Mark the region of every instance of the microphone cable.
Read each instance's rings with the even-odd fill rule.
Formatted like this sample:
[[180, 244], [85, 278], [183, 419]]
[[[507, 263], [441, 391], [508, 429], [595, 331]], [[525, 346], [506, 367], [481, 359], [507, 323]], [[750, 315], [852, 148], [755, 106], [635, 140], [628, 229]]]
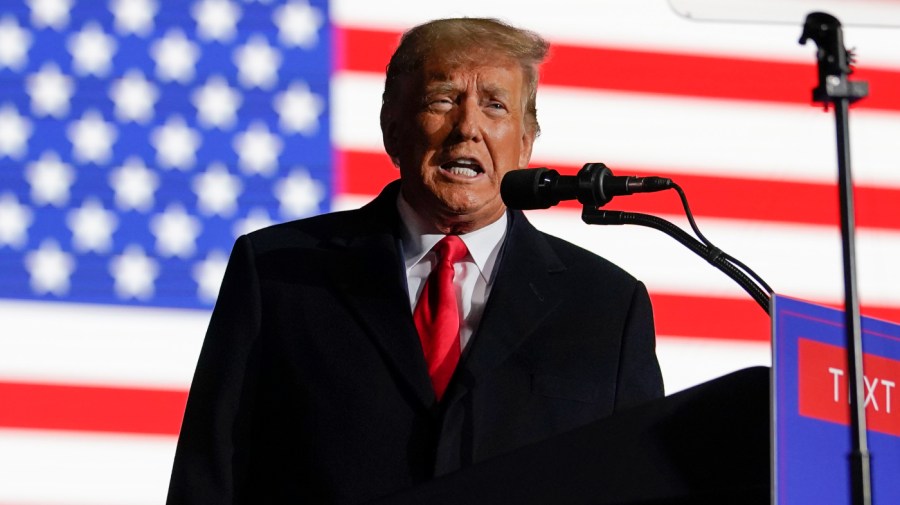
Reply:
[[676, 183], [672, 182], [669, 189], [674, 189], [678, 194], [688, 221], [697, 238], [692, 236], [681, 228], [667, 220], [648, 214], [611, 210], [602, 210], [598, 207], [583, 205], [582, 220], [588, 224], [616, 225], [631, 224], [653, 228], [670, 236], [720, 270], [741, 286], [760, 306], [768, 315], [770, 311], [769, 301], [773, 290], [761, 277], [745, 264], [714, 245], [700, 230], [693, 215], [684, 190]]

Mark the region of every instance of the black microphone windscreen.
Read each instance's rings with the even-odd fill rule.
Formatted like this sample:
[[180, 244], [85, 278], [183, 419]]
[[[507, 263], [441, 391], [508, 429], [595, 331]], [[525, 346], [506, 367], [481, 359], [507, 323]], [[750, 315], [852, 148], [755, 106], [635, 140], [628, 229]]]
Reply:
[[501, 197], [508, 208], [526, 210], [533, 209], [546, 209], [558, 203], [558, 200], [554, 202], [547, 198], [546, 192], [541, 190], [551, 178], [551, 173], [559, 175], [554, 171], [547, 168], [538, 168], [534, 169], [521, 169], [508, 172], [502, 180], [500, 189]]

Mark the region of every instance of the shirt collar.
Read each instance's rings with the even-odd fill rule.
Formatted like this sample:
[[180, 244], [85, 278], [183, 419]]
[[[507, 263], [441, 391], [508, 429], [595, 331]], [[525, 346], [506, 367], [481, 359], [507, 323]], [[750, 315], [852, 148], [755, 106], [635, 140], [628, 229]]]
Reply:
[[[418, 214], [412, 208], [400, 193], [397, 199], [397, 206], [403, 227], [401, 240], [403, 247], [405, 265], [408, 270], [420, 262], [425, 255], [429, 253], [435, 244], [445, 236], [432, 231], [431, 226]], [[459, 236], [467, 246], [470, 256], [486, 281], [490, 281], [496, 259], [507, 229], [507, 214], [505, 211], [498, 220], [482, 228]]]

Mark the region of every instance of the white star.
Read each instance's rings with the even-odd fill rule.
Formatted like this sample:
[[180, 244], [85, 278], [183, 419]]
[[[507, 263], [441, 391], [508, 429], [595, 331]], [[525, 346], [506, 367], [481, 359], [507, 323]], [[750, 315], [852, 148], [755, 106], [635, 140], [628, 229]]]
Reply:
[[69, 22], [69, 14], [72, 7], [72, 0], [28, 0], [28, 4], [31, 11], [31, 22], [37, 28], [41, 28], [48, 27], [58, 31], [64, 28]]
[[307, 136], [316, 134], [319, 127], [318, 118], [325, 108], [324, 100], [319, 96], [311, 92], [307, 84], [303, 82], [292, 82], [288, 90], [277, 95], [274, 100], [274, 107], [280, 116], [279, 125], [284, 132], [291, 133], [300, 133]]
[[132, 156], [125, 160], [124, 164], [111, 172], [109, 178], [110, 184], [114, 190], [116, 203], [119, 208], [125, 210], [132, 209], [147, 213], [152, 207], [154, 202], [154, 193], [159, 185], [159, 179], [155, 172], [148, 169], [144, 164], [141, 158]]
[[250, 210], [245, 218], [236, 221], [233, 227], [232, 231], [235, 238], [266, 227], [270, 226], [274, 223], [265, 208], [257, 207]]
[[191, 96], [191, 101], [198, 111], [197, 119], [200, 124], [210, 128], [215, 127], [224, 129], [232, 126], [236, 120], [236, 112], [242, 102], [242, 96], [238, 91], [228, 86], [227, 81], [222, 77], [217, 75], [209, 78], [203, 86], [195, 90]]
[[275, 9], [274, 14], [274, 21], [279, 29], [279, 40], [286, 46], [297, 46], [307, 49], [313, 48], [318, 43], [318, 29], [323, 25], [324, 17], [320, 10], [310, 6], [306, 0], [293, 0], [284, 5]]
[[200, 52], [196, 44], [189, 40], [180, 29], [174, 28], [167, 31], [164, 37], [156, 41], [151, 45], [150, 52], [156, 63], [156, 74], [162, 81], [177, 81], [183, 84], [188, 82], [194, 77], [195, 67]]
[[72, 256], [62, 251], [56, 241], [52, 239], [46, 239], [41, 244], [38, 250], [28, 252], [25, 256], [25, 264], [30, 276], [31, 289], [38, 294], [52, 293], [58, 296], [63, 295], [68, 292], [70, 285], [70, 277], [75, 268], [75, 262]]
[[22, 68], [27, 61], [27, 52], [31, 45], [32, 39], [31, 32], [19, 26], [17, 21], [13, 16], [9, 15], [0, 20], [0, 68], [7, 67], [13, 70], [18, 70]]
[[72, 166], [62, 162], [58, 154], [52, 151], [46, 151], [41, 155], [40, 159], [27, 165], [25, 169], [25, 177], [31, 187], [31, 198], [36, 205], [52, 205], [60, 208], [68, 201], [70, 188], [75, 179], [75, 172]]
[[223, 163], [212, 163], [206, 171], [193, 179], [192, 188], [198, 199], [198, 208], [204, 215], [212, 215], [217, 214], [223, 217], [231, 216], [237, 208], [237, 199], [242, 190], [242, 185], [239, 178], [229, 173]]
[[132, 244], [127, 247], [122, 254], [111, 259], [109, 269], [114, 279], [114, 288], [118, 296], [123, 299], [134, 298], [144, 300], [151, 298], [154, 293], [154, 283], [159, 273], [158, 263], [146, 255], [140, 246]]
[[281, 63], [281, 55], [279, 51], [268, 44], [264, 36], [253, 34], [245, 45], [239, 47], [234, 51], [233, 58], [239, 72], [238, 78], [242, 85], [248, 88], [255, 86], [264, 89], [270, 89], [277, 81], [277, 73]]
[[154, 24], [153, 19], [158, 10], [158, 4], [153, 0], [111, 0], [110, 5], [110, 9], [115, 18], [115, 27], [118, 32], [122, 34], [132, 33], [139, 36], [147, 36], [153, 30]]
[[73, 247], [80, 252], [93, 251], [100, 253], [108, 251], [112, 245], [112, 234], [119, 224], [114, 212], [105, 209], [100, 201], [95, 198], [87, 198], [80, 208], [71, 210], [67, 215], [66, 222], [73, 235]]
[[169, 205], [162, 214], [155, 215], [150, 221], [150, 228], [156, 239], [156, 249], [159, 254], [166, 257], [176, 256], [186, 258], [194, 254], [196, 247], [195, 242], [201, 231], [201, 224], [199, 220], [187, 213], [182, 205], [175, 203]]
[[17, 248], [24, 246], [27, 241], [27, 231], [33, 221], [33, 214], [27, 206], [19, 204], [18, 200], [14, 194], [10, 192], [5, 192], [0, 197], [0, 244]]
[[192, 5], [191, 14], [196, 21], [198, 34], [203, 40], [217, 40], [221, 42], [231, 41], [235, 34], [235, 27], [241, 15], [241, 10], [239, 6], [227, 0], [201, 0]]
[[115, 39], [105, 33], [97, 22], [92, 21], [85, 24], [80, 32], [72, 34], [67, 41], [67, 47], [73, 58], [73, 70], [80, 75], [87, 75], [92, 74], [99, 77], [103, 77], [107, 75], [111, 67], [111, 61], [117, 48]]
[[271, 133], [265, 123], [255, 121], [249, 125], [247, 130], [236, 135], [233, 141], [233, 147], [239, 158], [239, 166], [244, 172], [252, 174], [270, 175], [277, 169], [277, 159], [283, 148], [283, 143], [280, 137]]
[[80, 119], [69, 124], [66, 131], [67, 137], [73, 145], [73, 157], [80, 163], [92, 162], [102, 164], [108, 161], [111, 156], [112, 147], [118, 136], [118, 131], [113, 123], [106, 122], [97, 110], [87, 110]]
[[286, 219], [295, 219], [309, 216], [319, 211], [319, 205], [325, 196], [325, 188], [321, 182], [310, 177], [308, 171], [302, 168], [296, 168], [286, 177], [276, 182], [274, 186], [274, 192], [280, 203], [280, 212]]
[[173, 116], [168, 118], [163, 126], [156, 128], [152, 131], [150, 140], [157, 152], [157, 161], [163, 168], [176, 168], [186, 172], [195, 164], [195, 155], [201, 142], [201, 137], [197, 131], [189, 127], [181, 116]]
[[136, 69], [131, 69], [121, 78], [114, 81], [110, 87], [110, 97], [115, 104], [115, 115], [121, 121], [133, 121], [139, 123], [145, 123], [153, 118], [153, 108], [159, 96], [159, 91], [151, 82], [146, 79], [142, 72]]
[[27, 144], [33, 130], [32, 124], [26, 116], [19, 115], [18, 111], [13, 105], [5, 104], [0, 109], [0, 156], [6, 156], [16, 159], [21, 158], [25, 153], [27, 148]]
[[40, 70], [36, 73], [29, 75], [26, 80], [26, 87], [31, 100], [32, 111], [38, 116], [52, 116], [58, 118], [64, 117], [69, 111], [69, 102], [74, 92], [74, 82], [72, 78], [61, 73], [59, 67], [53, 62], [48, 62], [43, 64]]
[[198, 283], [198, 296], [202, 302], [211, 304], [216, 300], [227, 265], [228, 260], [228, 256], [224, 253], [218, 250], [213, 250], [207, 256], [205, 260], [196, 263], [192, 269], [193, 279]]

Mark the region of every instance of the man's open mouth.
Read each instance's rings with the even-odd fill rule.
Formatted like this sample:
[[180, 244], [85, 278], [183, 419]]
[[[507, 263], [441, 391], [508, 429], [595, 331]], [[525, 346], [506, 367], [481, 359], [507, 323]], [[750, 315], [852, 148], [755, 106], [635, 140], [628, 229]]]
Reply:
[[483, 172], [484, 170], [478, 162], [472, 159], [466, 158], [461, 158], [446, 162], [441, 165], [441, 168], [448, 171], [452, 174], [467, 177], [474, 177]]

